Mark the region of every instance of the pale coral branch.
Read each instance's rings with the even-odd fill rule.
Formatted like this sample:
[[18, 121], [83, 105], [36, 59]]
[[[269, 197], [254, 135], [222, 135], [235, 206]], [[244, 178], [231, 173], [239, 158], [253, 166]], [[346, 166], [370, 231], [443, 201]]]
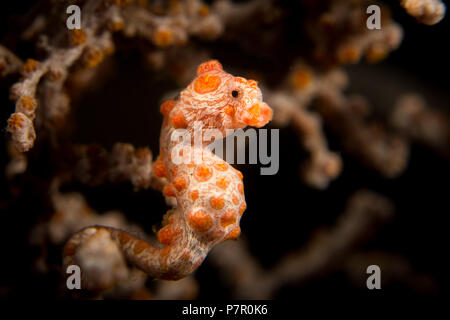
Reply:
[[447, 114], [441, 111], [427, 107], [425, 99], [421, 96], [416, 94], [405, 94], [398, 99], [390, 116], [392, 125], [397, 129], [408, 137], [430, 147], [446, 157], [450, 158], [450, 120]]
[[37, 88], [43, 77], [48, 74], [49, 76], [45, 81], [46, 86], [41, 103], [45, 104], [47, 115], [50, 119], [63, 117], [68, 109], [68, 97], [63, 91], [63, 85], [68, 75], [68, 69], [81, 57], [86, 47], [97, 48], [86, 51], [87, 66], [92, 66], [97, 63], [99, 58], [102, 54], [98, 47], [106, 51], [110, 48], [111, 44], [108, 34], [94, 35], [99, 27], [95, 5], [101, 5], [102, 1], [91, 1], [85, 6], [93, 11], [85, 10], [85, 19], [83, 25], [83, 29], [71, 31], [63, 28], [63, 34], [71, 34], [71, 43], [68, 48], [54, 48], [47, 59], [41, 62], [29, 58], [23, 67], [22, 74], [25, 77], [11, 88], [11, 98], [16, 104], [16, 109], [9, 119], [7, 130], [11, 132], [13, 141], [17, 149], [22, 152], [26, 152], [33, 147], [36, 136], [33, 122], [36, 116], [36, 110], [39, 104], [36, 95]]
[[[48, 221], [41, 223], [34, 227], [30, 235], [30, 243], [37, 246], [49, 245], [46, 241], [54, 245], [61, 245], [75, 232], [90, 225], [102, 224], [125, 229], [141, 237], [146, 237], [141, 228], [126, 221], [124, 215], [118, 211], [110, 211], [99, 214], [92, 209], [82, 195], [76, 192], [68, 193], [61, 193], [59, 189], [61, 182], [57, 177], [50, 186], [50, 199], [54, 210]], [[143, 287], [147, 278], [144, 273], [133, 268], [128, 267], [122, 253], [105, 233], [100, 233], [95, 237], [88, 240], [75, 258], [76, 264], [82, 268], [83, 288], [88, 290], [101, 291], [117, 288], [117, 290], [135, 291]], [[65, 275], [65, 268], [61, 271]]]
[[200, 290], [199, 285], [193, 276], [189, 276], [176, 282], [163, 280], [158, 281], [152, 297], [153, 299], [158, 300], [190, 300], [195, 299], [198, 295]]
[[[388, 8], [375, 1], [352, 1], [340, 0], [338, 1], [329, 1], [327, 7], [317, 15], [313, 14], [306, 19], [304, 26], [314, 44], [313, 49], [313, 55], [317, 60], [326, 63], [343, 64], [356, 63], [360, 61], [363, 56], [368, 62], [373, 63], [377, 62], [383, 59], [392, 51], [397, 49], [403, 37], [403, 32], [401, 26], [392, 20], [390, 13]], [[367, 18], [366, 10], [368, 5], [378, 4], [381, 9], [381, 29], [369, 29], [366, 24]]]
[[156, 179], [153, 174], [152, 165], [152, 152], [147, 148], [136, 148], [127, 143], [115, 143], [110, 152], [98, 145], [69, 145], [64, 152], [67, 159], [61, 159], [64, 164], [71, 167], [64, 168], [71, 173], [72, 178], [88, 185], [98, 185], [110, 182], [115, 182], [130, 181], [135, 187], [148, 188], [152, 183], [152, 179]]
[[438, 0], [401, 0], [401, 4], [403, 8], [407, 11], [407, 13], [415, 18], [420, 22], [427, 25], [433, 25], [438, 23], [444, 18], [446, 11], [446, 6], [442, 1]]
[[341, 95], [322, 95], [318, 106], [318, 110], [324, 120], [340, 138], [343, 146], [348, 152], [358, 157], [368, 166], [374, 169], [386, 177], [393, 178], [399, 175], [405, 170], [409, 156], [409, 144], [407, 140], [401, 136], [394, 133], [390, 133], [385, 126], [378, 122], [374, 121], [370, 122], [363, 117], [358, 117], [354, 111], [359, 108], [358, 104], [362, 102], [359, 97], [353, 98], [348, 98]]
[[22, 67], [23, 63], [17, 56], [4, 46], [0, 45], [0, 76], [3, 77], [8, 76], [6, 75], [17, 73], [20, 69]]
[[7, 145], [6, 146], [8, 154], [10, 159], [5, 169], [5, 174], [6, 178], [10, 179], [10, 180], [15, 176], [19, 174], [23, 174], [26, 170], [28, 166], [28, 161], [25, 155], [17, 150], [12, 143], [12, 141], [7, 141]]
[[285, 92], [274, 92], [276, 93], [266, 95], [268, 103], [276, 110], [275, 114], [274, 123], [278, 125], [283, 125], [289, 121], [299, 134], [301, 139], [302, 144], [306, 150], [310, 152], [310, 159], [301, 167], [301, 175], [305, 182], [319, 189], [324, 189], [329, 186], [330, 181], [336, 178], [340, 173], [342, 164], [341, 159], [335, 152], [329, 151], [327, 142], [322, 129], [321, 120], [317, 114], [301, 106], [298, 106], [297, 100], [292, 96]]
[[232, 291], [235, 298], [254, 299], [265, 299], [273, 297], [278, 289], [289, 283], [301, 283], [317, 275], [328, 271], [343, 261], [348, 253], [372, 236], [377, 229], [393, 217], [393, 207], [389, 200], [373, 192], [361, 190], [350, 197], [346, 208], [333, 227], [322, 230], [303, 247], [281, 259], [274, 267], [267, 271], [261, 268], [258, 263], [249, 253], [243, 242], [230, 242], [222, 244], [213, 250], [210, 254], [210, 259], [219, 269], [222, 275], [232, 287]]
[[380, 267], [381, 273], [381, 289], [388, 289], [390, 285], [395, 285], [402, 284], [410, 290], [417, 293], [424, 294], [435, 294], [439, 288], [439, 284], [433, 276], [427, 273], [414, 270], [412, 263], [405, 257], [398, 254], [379, 251], [370, 251], [366, 252], [357, 252], [349, 255], [343, 264], [342, 269], [356, 288], [367, 290], [367, 280], [369, 276], [367, 272], [367, 267], [373, 265]]

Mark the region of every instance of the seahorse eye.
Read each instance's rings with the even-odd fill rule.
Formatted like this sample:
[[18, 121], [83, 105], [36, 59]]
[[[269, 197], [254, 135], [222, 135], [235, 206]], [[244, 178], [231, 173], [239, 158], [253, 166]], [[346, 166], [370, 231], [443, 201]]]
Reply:
[[233, 90], [231, 93], [234, 98], [237, 98], [239, 95], [239, 91], [237, 90]]

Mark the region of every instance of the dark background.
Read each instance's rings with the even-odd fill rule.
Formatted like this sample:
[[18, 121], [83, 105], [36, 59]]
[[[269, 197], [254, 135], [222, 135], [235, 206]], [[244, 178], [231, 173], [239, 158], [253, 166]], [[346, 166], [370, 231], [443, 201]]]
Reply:
[[[242, 219], [241, 227], [250, 244], [250, 249], [264, 267], [270, 268], [288, 251], [299, 247], [306, 243], [315, 229], [325, 225], [332, 225], [343, 210], [348, 196], [362, 187], [370, 189], [391, 198], [396, 207], [395, 219], [380, 229], [372, 240], [364, 245], [363, 250], [375, 249], [405, 256], [416, 271], [434, 275], [441, 288], [438, 294], [443, 294], [447, 280], [448, 228], [446, 216], [450, 213], [448, 188], [449, 178], [448, 162], [430, 149], [416, 144], [412, 145], [409, 165], [406, 171], [396, 179], [387, 180], [362, 165], [358, 160], [343, 153], [344, 170], [326, 191], [318, 191], [305, 186], [298, 177], [299, 164], [307, 157], [294, 130], [286, 128], [280, 131], [280, 171], [275, 176], [261, 176], [257, 165], [238, 166], [243, 173], [248, 209]], [[129, 142], [136, 146], [149, 146], [153, 151], [158, 150], [158, 137], [162, 119], [157, 108], [165, 91], [179, 89], [169, 77], [152, 72], [141, 67], [138, 49], [126, 45], [124, 50], [119, 49], [112, 60], [109, 80], [83, 95], [76, 103], [73, 116], [77, 124], [69, 141], [84, 143], [96, 142], [108, 148], [116, 141]], [[391, 96], [380, 98], [376, 92], [394, 91], [399, 95], [405, 91], [416, 91], [432, 101], [431, 106], [449, 111], [449, 49], [447, 45], [450, 31], [448, 16], [437, 25], [431, 27], [420, 24], [404, 13], [395, 0], [391, 2], [394, 19], [404, 27], [405, 33], [401, 47], [379, 65], [349, 67], [350, 74], [364, 79], [350, 86], [348, 91], [365, 93], [376, 107], [395, 98]], [[0, 297], [19, 298], [25, 297], [58, 298], [59, 273], [55, 270], [44, 276], [34, 271], [33, 262], [40, 250], [28, 245], [28, 232], [48, 206], [32, 184], [20, 185], [24, 202], [12, 209], [7, 205], [11, 190], [1, 171], [0, 176], [1, 252]], [[111, 209], [121, 209], [128, 219], [142, 226], [146, 232], [151, 233], [153, 225], [158, 223], [167, 208], [161, 195], [153, 190], [134, 191], [130, 184], [110, 185], [93, 188], [72, 184], [66, 190], [81, 190], [91, 206], [99, 212]], [[225, 42], [217, 41], [211, 44], [203, 44], [225, 67], [232, 66], [237, 70], [256, 69], [271, 73], [273, 83], [284, 76], [288, 67], [286, 60], [275, 60], [271, 53], [258, 56], [237, 56], [231, 45]], [[380, 294], [365, 290], [355, 289], [344, 275], [338, 273], [312, 280], [300, 286], [292, 285], [279, 292], [278, 299], [327, 294], [351, 299], [358, 296]], [[10, 2], [2, 5], [1, 16], [0, 43], [9, 46], [23, 59], [34, 56], [32, 45], [13, 42], [14, 34], [26, 21], [32, 1]], [[212, 268], [206, 260], [196, 273], [200, 286], [200, 298], [228, 298], [228, 292], [216, 269]], [[0, 81], [0, 121], [2, 129], [15, 106], [8, 99], [8, 88], [15, 80], [10, 78]], [[37, 163], [30, 163], [36, 185], [48, 183], [48, 175], [52, 170], [44, 148]], [[393, 284], [381, 290], [384, 297], [406, 297], [420, 294], [400, 285]], [[331, 150], [341, 150], [341, 146], [333, 135], [327, 134]], [[0, 152], [0, 167], [4, 169], [7, 159], [3, 143]], [[370, 76], [377, 74], [387, 79], [384, 83], [371, 83]], [[58, 249], [49, 254], [57, 265], [61, 257]], [[285, 26], [289, 31], [297, 19], [289, 15]], [[293, 40], [285, 50], [292, 49], [287, 56], [302, 44]], [[294, 15], [296, 5], [286, 4]]]

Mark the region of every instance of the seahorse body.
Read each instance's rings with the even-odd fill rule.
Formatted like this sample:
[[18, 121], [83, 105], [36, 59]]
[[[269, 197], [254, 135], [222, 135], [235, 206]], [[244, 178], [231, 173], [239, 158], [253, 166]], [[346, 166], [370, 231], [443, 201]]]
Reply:
[[[248, 125], [258, 127], [264, 126], [272, 118], [272, 111], [268, 105], [262, 101], [262, 94], [255, 81], [233, 76], [223, 70], [222, 65], [214, 59], [199, 65], [197, 72], [197, 76], [181, 93], [178, 99], [165, 101], [161, 106], [161, 111], [164, 117], [160, 140], [160, 154], [154, 165], [154, 174], [165, 181], [163, 192], [165, 197], [176, 197], [176, 208], [168, 213], [167, 224], [158, 231], [158, 239], [165, 247], [159, 248], [119, 230], [107, 228], [124, 252], [129, 260], [155, 278], [170, 279], [175, 280], [188, 275], [200, 265], [213, 245], [224, 240], [237, 238], [240, 233], [239, 221], [246, 208], [242, 174], [206, 148], [210, 141], [205, 141], [199, 146], [192, 143], [179, 148], [181, 142], [172, 139], [173, 132], [178, 129], [184, 129], [194, 137], [194, 124], [201, 124], [203, 129], [218, 129], [225, 137], [227, 129], [243, 128]], [[172, 159], [175, 151], [182, 155], [187, 152], [194, 156], [189, 163], [177, 163]], [[75, 241], [68, 244], [69, 252], [73, 254], [82, 241], [82, 236], [71, 238]], [[93, 227], [98, 229], [107, 227]]]

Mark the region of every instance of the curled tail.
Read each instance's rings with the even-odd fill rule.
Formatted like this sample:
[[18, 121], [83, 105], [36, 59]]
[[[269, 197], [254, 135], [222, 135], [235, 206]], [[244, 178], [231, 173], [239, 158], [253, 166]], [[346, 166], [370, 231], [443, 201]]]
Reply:
[[[159, 247], [154, 245], [131, 234], [121, 230], [109, 227], [101, 226], [91, 226], [81, 230], [68, 241], [63, 252], [63, 263], [66, 270], [71, 265], [76, 265], [81, 268], [82, 276], [83, 288], [88, 288], [92, 286], [106, 288], [114, 285], [116, 281], [121, 280], [119, 275], [114, 279], [110, 279], [111, 283], [100, 285], [98, 279], [93, 279], [92, 274], [94, 273], [87, 258], [88, 253], [83, 253], [89, 245], [92, 251], [91, 255], [95, 253], [95, 247], [103, 246], [103, 250], [110, 251], [110, 255], [101, 257], [93, 257], [92, 261], [97, 264], [96, 268], [100, 270], [107, 270], [112, 273], [121, 273], [117, 270], [121, 269], [120, 263], [114, 254], [114, 250], [105, 248], [105, 244], [109, 243], [113, 243], [120, 252], [130, 263], [143, 271], [153, 278], [159, 279], [176, 280], [180, 279], [188, 275], [199, 266], [208, 253], [209, 249], [200, 243], [194, 238], [184, 237], [180, 237], [170, 245]], [[197, 260], [193, 259], [190, 253], [193, 247], [195, 248]]]

